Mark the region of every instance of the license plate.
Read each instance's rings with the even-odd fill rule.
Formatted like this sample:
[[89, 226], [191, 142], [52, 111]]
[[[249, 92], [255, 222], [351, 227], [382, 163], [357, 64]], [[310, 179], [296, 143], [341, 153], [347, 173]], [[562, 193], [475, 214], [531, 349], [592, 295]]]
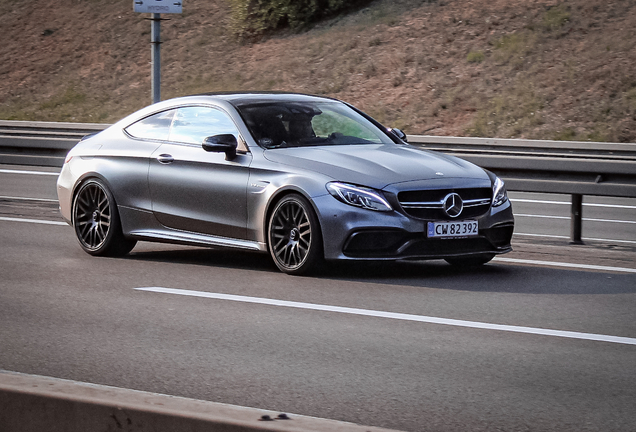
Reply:
[[467, 221], [447, 222], [428, 222], [427, 227], [427, 238], [458, 238], [478, 235], [478, 222], [473, 220], [465, 220]]

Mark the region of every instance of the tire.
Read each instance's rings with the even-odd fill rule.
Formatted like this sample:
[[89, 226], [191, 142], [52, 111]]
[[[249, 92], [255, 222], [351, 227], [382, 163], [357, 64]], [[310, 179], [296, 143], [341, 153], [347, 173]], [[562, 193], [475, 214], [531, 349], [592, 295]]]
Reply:
[[276, 265], [282, 272], [293, 275], [305, 274], [317, 269], [324, 259], [321, 231], [318, 220], [309, 202], [303, 197], [297, 194], [290, 194], [281, 199], [276, 205], [270, 216], [268, 226], [268, 242], [270, 253]]
[[479, 254], [481, 255], [476, 255], [465, 257], [446, 258], [445, 261], [454, 266], [461, 267], [474, 267], [482, 265], [487, 263], [494, 258], [495, 254]]
[[123, 256], [130, 252], [136, 245], [136, 241], [124, 237], [116, 204], [112, 194], [102, 181], [97, 179], [91, 179], [82, 184], [76, 193], [73, 204], [72, 220], [76, 235], [82, 249], [90, 255], [101, 256]]

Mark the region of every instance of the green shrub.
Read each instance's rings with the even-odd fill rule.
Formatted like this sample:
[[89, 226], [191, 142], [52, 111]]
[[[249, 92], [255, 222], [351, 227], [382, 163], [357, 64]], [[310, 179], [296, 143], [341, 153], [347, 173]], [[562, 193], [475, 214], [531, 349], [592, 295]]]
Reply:
[[481, 51], [472, 51], [468, 53], [467, 57], [467, 61], [471, 63], [480, 63], [484, 61], [485, 60], [485, 56], [483, 52]]
[[636, 87], [632, 87], [631, 89], [626, 92], [625, 93], [624, 97], [627, 104], [630, 109], [635, 110], [636, 110]]
[[570, 141], [577, 140], [577, 135], [576, 131], [572, 128], [567, 128], [561, 131], [557, 131], [554, 135], [553, 139], [557, 141]]
[[382, 41], [379, 37], [375, 37], [369, 41], [369, 47], [371, 47], [378, 46], [382, 44]]
[[49, 109], [55, 109], [61, 106], [78, 104], [86, 101], [86, 94], [77, 90], [74, 87], [70, 86], [65, 89], [63, 93], [56, 94], [46, 101], [40, 104], [40, 109], [46, 110]]
[[328, 16], [334, 15], [355, 6], [368, 3], [372, 0], [227, 0], [230, 4], [232, 9], [233, 31], [241, 39], [247, 39], [254, 38], [268, 31], [284, 28], [299, 29]]
[[537, 36], [535, 33], [528, 31], [522, 31], [506, 35], [495, 41], [494, 41], [493, 45], [495, 49], [493, 59], [500, 64], [511, 63], [514, 67], [524, 63], [526, 58], [533, 50], [537, 43]]
[[569, 21], [571, 16], [567, 9], [565, 5], [562, 4], [557, 6], [551, 7], [545, 14], [543, 18], [542, 25], [543, 28], [548, 31], [556, 30], [563, 26]]
[[509, 87], [503, 89], [495, 96], [489, 100], [482, 102], [474, 117], [472, 124], [466, 131], [469, 136], [490, 137], [519, 137], [522, 133], [544, 123], [541, 113], [545, 105], [544, 98], [530, 80], [522, 77], [518, 82]]

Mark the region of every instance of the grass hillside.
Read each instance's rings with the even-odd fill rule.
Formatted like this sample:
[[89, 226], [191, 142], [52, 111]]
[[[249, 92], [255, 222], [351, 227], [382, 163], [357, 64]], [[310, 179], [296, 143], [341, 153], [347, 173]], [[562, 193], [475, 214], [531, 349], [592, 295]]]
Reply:
[[[377, 0], [351, 13], [318, 23], [302, 32], [283, 31], [252, 42], [239, 41], [234, 34], [230, 6], [226, 0], [185, 0], [183, 15], [162, 15], [171, 20], [162, 22], [162, 98], [203, 92], [234, 90], [281, 90], [326, 95], [349, 101], [387, 125], [403, 128], [409, 134], [420, 134], [636, 142], [636, 2], [632, 0]], [[2, 119], [109, 123], [150, 103], [150, 23], [147, 15], [133, 13], [131, 0], [0, 0], [0, 115]]]

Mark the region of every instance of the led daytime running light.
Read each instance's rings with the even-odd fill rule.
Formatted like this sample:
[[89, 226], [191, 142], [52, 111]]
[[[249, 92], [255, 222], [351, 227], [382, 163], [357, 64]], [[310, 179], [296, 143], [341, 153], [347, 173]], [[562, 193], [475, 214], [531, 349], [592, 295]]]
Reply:
[[508, 197], [507, 198], [507, 193], [504, 182], [499, 178], [497, 177], [493, 185], [493, 197], [492, 206], [497, 207], [503, 204], [507, 201]]
[[377, 192], [372, 189], [336, 182], [326, 184], [327, 189], [334, 197], [347, 204], [366, 209], [377, 211], [391, 211], [392, 209], [391, 205]]

